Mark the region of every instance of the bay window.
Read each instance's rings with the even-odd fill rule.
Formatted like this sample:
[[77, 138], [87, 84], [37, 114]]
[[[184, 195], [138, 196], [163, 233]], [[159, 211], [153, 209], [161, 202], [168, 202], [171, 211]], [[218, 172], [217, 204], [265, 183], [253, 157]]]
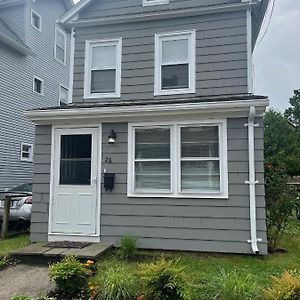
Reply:
[[88, 41], [86, 43], [85, 81], [84, 88], [85, 98], [101, 98], [105, 97], [109, 98], [114, 97], [120, 97], [121, 81], [121, 47], [122, 39], [116, 39], [114, 40]]
[[128, 196], [153, 197], [184, 197], [207, 198], [224, 198], [228, 197], [227, 154], [226, 120], [220, 120], [216, 121], [208, 121], [194, 124], [184, 123], [168, 123], [156, 125], [144, 124], [129, 124], [129, 155], [128, 160], [129, 164], [128, 175]]

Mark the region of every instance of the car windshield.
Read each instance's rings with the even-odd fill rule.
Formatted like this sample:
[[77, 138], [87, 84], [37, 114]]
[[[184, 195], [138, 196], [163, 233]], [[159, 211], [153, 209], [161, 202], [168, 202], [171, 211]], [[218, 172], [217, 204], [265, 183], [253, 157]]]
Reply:
[[27, 184], [23, 184], [15, 187], [9, 190], [9, 192], [27, 192], [32, 193], [32, 183], [25, 183]]

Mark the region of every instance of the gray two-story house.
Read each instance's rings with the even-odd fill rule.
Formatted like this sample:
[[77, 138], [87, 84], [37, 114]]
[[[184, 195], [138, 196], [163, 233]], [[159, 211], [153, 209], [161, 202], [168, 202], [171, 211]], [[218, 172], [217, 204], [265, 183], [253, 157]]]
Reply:
[[68, 99], [69, 79], [69, 58], [70, 38], [68, 32], [60, 25], [56, 21], [73, 6], [72, 0], [0, 0], [0, 121], [0, 190], [21, 184], [32, 182], [34, 142], [34, 125], [23, 115], [26, 110], [44, 106], [58, 106], [60, 102], [66, 103]]
[[265, 217], [262, 116], [268, 103], [267, 97], [252, 95], [252, 53], [269, 1], [224, 0], [82, 0], [60, 19], [60, 24], [72, 32], [71, 50], [74, 51], [72, 101], [68, 106], [53, 109], [47, 108], [31, 111], [26, 114], [36, 125], [33, 211], [31, 231], [31, 241], [79, 241], [117, 243], [122, 236], [130, 234], [137, 237], [139, 248], [237, 253], [267, 254], [267, 243]]

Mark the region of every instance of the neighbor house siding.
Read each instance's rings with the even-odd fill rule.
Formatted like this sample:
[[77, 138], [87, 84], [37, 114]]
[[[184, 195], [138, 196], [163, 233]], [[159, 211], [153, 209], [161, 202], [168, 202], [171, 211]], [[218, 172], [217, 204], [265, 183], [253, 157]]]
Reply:
[[[62, 1], [58, 0], [49, 1], [43, 0], [35, 2], [29, 1], [27, 6], [18, 6], [3, 10], [0, 15], [20, 36], [34, 52], [35, 56], [23, 56], [3, 44], [0, 44], [0, 108], [1, 106], [0, 115], [1, 122], [0, 131], [0, 188], [6, 188], [32, 181], [33, 164], [30, 162], [24, 162], [20, 161], [20, 147], [22, 142], [27, 143], [34, 144], [34, 125], [29, 119], [24, 116], [24, 112], [31, 109], [49, 106], [57, 106], [59, 102], [59, 87], [61, 83], [68, 88], [69, 82], [69, 53], [68, 53], [66, 67], [54, 59], [54, 44], [55, 20], [64, 13], [66, 9]], [[30, 19], [31, 7], [42, 16], [42, 33], [30, 25]], [[40, 95], [33, 92], [33, 77], [36, 76], [44, 80], [44, 95]], [[14, 14], [17, 14], [14, 18], [8, 18]], [[69, 38], [68, 43], [67, 49], [69, 49]]]
[[154, 38], [156, 33], [171, 32], [195, 29], [197, 42], [196, 57], [196, 94], [179, 95], [180, 99], [198, 96], [205, 96], [231, 94], [242, 94], [248, 92], [247, 83], [247, 40], [246, 11], [235, 12], [214, 14], [183, 18], [178, 17], [159, 21], [147, 21], [136, 23], [128, 23], [124, 24], [78, 28], [76, 30], [75, 62], [74, 75], [74, 87], [73, 102], [107, 101], [103, 99], [83, 100], [83, 93], [85, 45], [86, 40], [109, 39], [122, 37], [123, 41], [122, 58], [122, 68], [121, 97], [113, 100], [137, 100], [174, 98], [174, 96], [162, 96], [154, 97]]
[[[101, 241], [115, 243], [125, 234], [131, 234], [138, 237], [138, 243], [140, 248], [222, 252], [251, 253], [251, 248], [247, 241], [250, 237], [249, 196], [249, 187], [245, 182], [248, 178], [248, 138], [247, 127], [243, 126], [247, 122], [246, 118], [228, 119], [228, 159], [229, 181], [229, 199], [213, 199], [127, 198], [127, 167], [128, 123], [108, 124], [103, 124], [102, 169], [116, 174], [115, 189], [111, 192], [105, 192], [102, 187], [101, 208]], [[32, 220], [31, 237], [33, 241], [47, 240], [49, 191], [51, 126], [38, 126], [36, 132], [36, 147], [35, 166], [33, 215]], [[258, 118], [260, 125], [255, 131], [255, 144], [256, 176], [259, 183], [256, 187], [258, 237], [264, 240], [258, 245], [262, 254], [267, 254], [265, 215], [263, 161], [263, 132], [262, 119]], [[113, 145], [108, 144], [107, 138], [112, 128], [117, 132], [117, 142]], [[112, 158], [112, 164], [104, 164], [105, 160], [108, 156]]]

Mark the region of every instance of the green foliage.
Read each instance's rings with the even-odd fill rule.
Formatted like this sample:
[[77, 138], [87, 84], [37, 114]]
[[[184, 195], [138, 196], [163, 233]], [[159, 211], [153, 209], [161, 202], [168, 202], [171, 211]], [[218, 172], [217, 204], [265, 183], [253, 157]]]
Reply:
[[186, 290], [187, 285], [183, 275], [184, 269], [178, 266], [178, 261], [166, 261], [163, 257], [161, 260], [155, 263], [145, 264], [140, 265], [140, 271], [139, 273], [143, 282], [145, 297], [150, 300], [181, 300], [188, 299], [188, 296]]
[[123, 236], [119, 243], [119, 251], [118, 251], [121, 258], [130, 259], [132, 259], [137, 253], [137, 248], [136, 244], [137, 242], [137, 238], [129, 235]]
[[110, 268], [96, 280], [95, 285], [100, 287], [96, 291], [96, 299], [107, 300], [132, 300], [136, 296], [137, 290], [137, 280], [135, 276], [131, 273], [123, 266], [118, 266], [113, 268]]
[[268, 288], [263, 291], [264, 297], [265, 300], [296, 300], [300, 299], [300, 275], [295, 272], [293, 272], [285, 271], [281, 277], [272, 277], [272, 283], [273, 281], [272, 287]]
[[298, 90], [294, 90], [294, 95], [291, 97], [289, 102], [291, 107], [290, 107], [285, 111], [285, 115], [288, 119], [294, 126], [299, 128], [300, 124], [300, 89]]
[[35, 300], [33, 298], [25, 296], [14, 296], [16, 297], [12, 297], [11, 300]]
[[288, 224], [291, 215], [295, 207], [297, 200], [297, 195], [295, 189], [287, 184], [287, 176], [285, 168], [280, 165], [275, 165], [268, 163], [270, 164], [266, 164], [265, 171], [265, 188], [266, 210], [266, 218], [268, 239], [269, 247], [272, 249], [277, 247], [281, 239]]
[[0, 258], [0, 271], [3, 267], [4, 268], [10, 264], [10, 261], [8, 257], [6, 256], [2, 258]]
[[218, 278], [216, 284], [218, 291], [218, 299], [225, 300], [250, 300], [257, 299], [258, 293], [259, 295], [259, 290], [257, 285], [250, 274], [240, 273], [235, 270], [228, 272], [221, 270], [221, 274]]
[[49, 274], [51, 280], [55, 282], [59, 291], [69, 294], [75, 294], [86, 288], [88, 279], [88, 275], [89, 273], [87, 269], [73, 256], [68, 256], [70, 257], [66, 257], [60, 262], [50, 265]]
[[264, 136], [265, 150], [265, 156], [266, 162], [274, 164], [279, 164], [283, 165], [286, 169], [289, 175], [295, 175], [300, 174], [300, 151], [299, 136], [296, 130], [281, 113], [271, 110], [266, 112], [264, 118], [264, 128], [265, 132]]

